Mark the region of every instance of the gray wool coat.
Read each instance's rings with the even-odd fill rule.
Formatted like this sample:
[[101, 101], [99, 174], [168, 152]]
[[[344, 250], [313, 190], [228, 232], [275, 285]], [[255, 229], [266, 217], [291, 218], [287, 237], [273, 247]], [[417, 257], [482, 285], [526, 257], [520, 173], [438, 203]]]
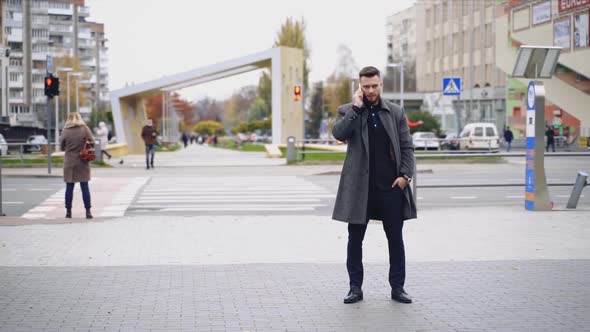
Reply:
[[86, 161], [81, 160], [79, 154], [84, 145], [85, 137], [89, 138], [90, 140], [95, 141], [89, 128], [85, 125], [66, 128], [63, 130], [60, 143], [61, 150], [65, 152], [64, 156], [63, 177], [65, 183], [88, 182], [90, 179], [90, 163]]
[[[352, 102], [338, 107], [339, 116], [331, 132], [336, 139], [348, 142], [347, 152], [342, 171], [332, 218], [336, 220], [354, 224], [365, 224], [367, 220], [367, 209], [369, 190], [369, 147], [367, 121], [368, 111], [363, 107], [362, 115], [357, 115], [352, 108]], [[392, 143], [398, 174], [403, 174], [413, 177], [415, 172], [414, 148], [404, 110], [397, 105], [382, 99], [382, 108], [379, 112], [380, 119]], [[413, 219], [417, 217], [416, 207], [411, 189], [409, 185], [403, 190], [405, 198], [402, 212], [403, 220]]]

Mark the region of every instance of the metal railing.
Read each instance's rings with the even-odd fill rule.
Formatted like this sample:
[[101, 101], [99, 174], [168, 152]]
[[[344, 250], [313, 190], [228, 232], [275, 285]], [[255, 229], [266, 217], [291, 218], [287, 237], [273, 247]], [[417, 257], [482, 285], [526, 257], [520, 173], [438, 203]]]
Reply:
[[[5, 153], [3, 148], [2, 155], [3, 159], [13, 160], [17, 159], [24, 163], [24, 159], [41, 159], [39, 158], [47, 159], [47, 144], [17, 143], [6, 143], [7, 153]], [[56, 152], [60, 144], [52, 143], [52, 152]]]

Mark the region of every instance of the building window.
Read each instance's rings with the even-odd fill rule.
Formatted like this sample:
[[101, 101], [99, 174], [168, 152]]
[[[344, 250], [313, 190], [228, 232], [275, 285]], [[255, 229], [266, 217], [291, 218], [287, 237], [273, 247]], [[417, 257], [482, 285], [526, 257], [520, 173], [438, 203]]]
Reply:
[[474, 48], [477, 49], [481, 47], [481, 30], [480, 26], [479, 26], [475, 28], [472, 33], [474, 33]]
[[22, 58], [10, 58], [10, 63], [9, 61], [10, 66], [18, 67], [22, 66]]
[[438, 24], [439, 22], [438, 17], [439, 19], [439, 5], [434, 4], [433, 16], [433, 21], [434, 25]]
[[14, 82], [19, 80], [21, 76], [21, 74], [16, 72], [10, 72], [9, 74], [9, 78], [11, 82]]
[[430, 27], [431, 23], [431, 10], [430, 8], [426, 10], [426, 26], [429, 27]]
[[448, 18], [448, 2], [449, 1], [445, 0], [442, 5], [442, 23], [447, 22]]
[[453, 34], [453, 53], [460, 53], [462, 49], [462, 46], [463, 38], [461, 33], [457, 33]]
[[494, 44], [494, 37], [491, 23], [489, 23], [485, 25], [485, 47], [492, 47]]

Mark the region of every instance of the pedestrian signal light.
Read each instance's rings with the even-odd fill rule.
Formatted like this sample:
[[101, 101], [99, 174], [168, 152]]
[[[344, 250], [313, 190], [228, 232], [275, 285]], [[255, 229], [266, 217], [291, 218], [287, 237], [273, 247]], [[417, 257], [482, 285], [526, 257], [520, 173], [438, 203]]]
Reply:
[[294, 88], [294, 100], [297, 101], [301, 101], [301, 86], [299, 85], [295, 85]]
[[49, 75], [45, 77], [45, 82], [44, 86], [45, 96], [51, 98], [54, 96], [58, 96], [59, 94], [59, 78], [55, 77], [51, 74], [49, 74]]

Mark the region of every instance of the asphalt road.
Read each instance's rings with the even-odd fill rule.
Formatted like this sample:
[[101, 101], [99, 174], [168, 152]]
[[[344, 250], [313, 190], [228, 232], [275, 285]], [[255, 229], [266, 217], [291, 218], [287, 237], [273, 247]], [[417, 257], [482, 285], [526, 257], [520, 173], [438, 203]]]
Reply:
[[2, 211], [7, 216], [20, 216], [32, 208], [40, 204], [46, 199], [53, 194], [64, 187], [63, 179], [54, 177], [50, 178], [41, 178], [37, 177], [25, 178], [2, 177]]
[[[263, 215], [331, 215], [340, 174], [331, 174], [308, 176], [284, 177], [242, 174], [238, 178], [221, 175], [215, 177], [199, 176], [199, 172], [181, 172], [174, 170], [179, 174], [186, 174], [181, 178], [176, 174], [160, 174], [151, 177], [147, 184], [134, 192], [134, 196], [126, 210], [126, 215], [143, 215], [156, 214], [189, 216], [194, 215], [220, 215], [224, 214]], [[441, 207], [508, 206], [524, 205], [524, 161], [519, 158], [503, 164], [447, 164], [436, 162], [419, 162], [420, 173], [416, 176], [418, 209], [429, 209]], [[4, 177], [2, 184], [3, 212], [8, 216], [20, 216], [41, 203], [64, 186], [61, 178], [18, 178]], [[546, 158], [546, 171], [551, 199], [557, 208], [564, 208], [571, 192], [573, 182], [578, 171], [590, 172], [590, 157], [566, 158], [565, 157]], [[586, 188], [579, 202], [579, 207], [590, 207], [590, 189]]]

